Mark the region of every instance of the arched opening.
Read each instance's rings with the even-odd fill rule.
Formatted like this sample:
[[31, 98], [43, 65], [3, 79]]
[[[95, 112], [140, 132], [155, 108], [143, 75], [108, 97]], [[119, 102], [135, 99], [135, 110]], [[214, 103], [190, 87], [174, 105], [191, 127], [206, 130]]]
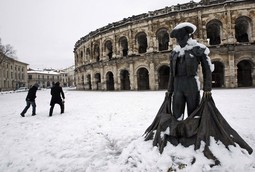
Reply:
[[83, 57], [83, 51], [81, 51], [80, 54], [81, 60]]
[[108, 41], [105, 42], [105, 47], [106, 55], [107, 55], [109, 60], [113, 59], [112, 58], [113, 53], [112, 46], [112, 42], [108, 40]]
[[250, 26], [249, 19], [245, 17], [240, 17], [236, 20], [235, 25], [235, 35], [237, 42], [249, 42], [249, 34]]
[[237, 71], [238, 87], [247, 87], [252, 86], [252, 66], [250, 62], [246, 60], [244, 60], [240, 62], [237, 65], [238, 69]]
[[137, 34], [136, 38], [138, 45], [138, 53], [145, 53], [147, 50], [148, 45], [147, 42], [147, 37], [146, 33], [142, 32], [141, 32]]
[[100, 73], [96, 73], [95, 76], [95, 78], [96, 90], [100, 90], [101, 88], [101, 77]]
[[50, 81], [47, 81], [47, 87], [50, 87], [51, 86]]
[[214, 67], [215, 67], [213, 72], [212, 73], [212, 87], [224, 87], [224, 66], [221, 62], [215, 61], [214, 63], [213, 61]]
[[79, 65], [79, 60], [78, 55], [79, 54], [75, 53], [75, 64], [78, 65]]
[[137, 76], [138, 90], [149, 90], [149, 73], [147, 69], [145, 68], [140, 68], [137, 72]]
[[121, 90], [130, 90], [130, 83], [129, 72], [126, 70], [122, 70], [120, 73], [121, 88]]
[[98, 44], [95, 44], [94, 49], [94, 56], [97, 62], [101, 61], [100, 60], [100, 49]]
[[214, 21], [211, 21], [207, 24], [206, 29], [207, 33], [207, 37], [209, 40], [209, 44], [212, 45], [219, 45], [221, 42], [221, 26], [222, 26], [221, 22], [217, 20], [212, 20]]
[[122, 50], [122, 56], [124, 56], [124, 57], [128, 55], [128, 42], [126, 37], [121, 37], [119, 43], [120, 41], [121, 52]]
[[162, 29], [158, 31], [157, 34], [158, 46], [158, 50], [161, 51], [168, 50], [169, 40], [169, 35], [166, 29]]
[[89, 73], [86, 78], [87, 78], [87, 81], [86, 86], [88, 90], [91, 90], [92, 88], [91, 79], [91, 75]]
[[107, 72], [106, 77], [106, 89], [109, 90], [114, 90], [114, 80], [113, 73], [111, 72]]
[[167, 89], [168, 85], [169, 77], [170, 68], [168, 66], [164, 65], [165, 66], [161, 66], [158, 71], [158, 79], [159, 89]]
[[81, 77], [81, 84], [83, 89], [87, 89], [85, 87], [84, 77], [85, 78], [83, 74]]
[[90, 49], [88, 47], [86, 50], [86, 60], [90, 60]]

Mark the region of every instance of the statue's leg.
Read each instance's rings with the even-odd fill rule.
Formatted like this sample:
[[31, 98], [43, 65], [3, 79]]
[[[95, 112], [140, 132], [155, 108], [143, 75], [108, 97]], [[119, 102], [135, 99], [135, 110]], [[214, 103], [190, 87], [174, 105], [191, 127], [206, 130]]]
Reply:
[[187, 104], [187, 108], [188, 116], [198, 107], [200, 100], [200, 93], [198, 84], [196, 80], [192, 75], [191, 77], [187, 77], [187, 81], [185, 85], [186, 85], [185, 93], [185, 97]]
[[186, 97], [187, 104], [187, 108], [188, 116], [199, 106], [200, 96], [200, 92], [196, 90], [193, 90], [195, 91]]
[[176, 91], [174, 92], [173, 101], [173, 116], [177, 119], [178, 119], [184, 114], [185, 106], [185, 98], [182, 92], [178, 91]]

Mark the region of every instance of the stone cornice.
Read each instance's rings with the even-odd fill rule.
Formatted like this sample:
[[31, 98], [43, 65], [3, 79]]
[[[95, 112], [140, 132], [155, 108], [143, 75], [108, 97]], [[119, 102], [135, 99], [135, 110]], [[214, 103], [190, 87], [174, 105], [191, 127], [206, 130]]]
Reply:
[[168, 15], [173, 15], [179, 12], [183, 12], [191, 10], [198, 10], [202, 8], [208, 8], [214, 6], [221, 6], [226, 4], [232, 5], [230, 4], [236, 3], [251, 2], [255, 0], [215, 0], [207, 2], [202, 0], [202, 1], [198, 3], [191, 1], [189, 3], [181, 4], [174, 5], [170, 7], [166, 7], [158, 10], [152, 11], [150, 11], [147, 13], [140, 14], [131, 16], [132, 17], [124, 18], [123, 20], [111, 23], [94, 31], [92, 31], [88, 34], [81, 38], [76, 42], [74, 47], [74, 51], [83, 43], [99, 35], [113, 30], [119, 28], [127, 26], [139, 21], [151, 19], [161, 17]]

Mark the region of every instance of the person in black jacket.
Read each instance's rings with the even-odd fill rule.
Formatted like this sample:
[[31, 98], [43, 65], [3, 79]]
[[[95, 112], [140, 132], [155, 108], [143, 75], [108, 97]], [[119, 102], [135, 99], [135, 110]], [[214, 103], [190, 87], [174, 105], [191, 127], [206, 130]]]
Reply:
[[203, 87], [204, 95], [210, 95], [212, 87], [212, 72], [214, 67], [211, 63], [211, 61], [208, 55], [210, 50], [204, 45], [199, 43], [191, 38], [191, 35], [196, 31], [196, 26], [190, 23], [186, 22], [178, 25], [173, 29], [170, 35], [171, 38], [176, 38], [177, 43], [180, 44], [175, 47], [170, 56], [170, 72], [168, 88], [168, 92], [169, 96], [173, 96], [173, 114], [176, 119], [182, 120], [184, 116], [185, 104], [187, 104], [187, 111], [189, 116], [198, 106], [200, 101], [200, 86], [198, 74], [198, 68], [199, 64], [201, 64], [203, 76]]
[[[59, 104], [61, 109], [61, 114], [64, 113], [64, 101], [65, 97], [62, 87], [61, 87], [59, 82], [56, 82], [54, 86], [51, 88], [51, 92], [52, 98], [51, 96], [50, 107], [51, 105], [49, 115], [51, 118], [55, 104]], [[61, 99], [63, 98], [63, 100]], [[62, 98], [61, 97], [62, 95]]]
[[35, 116], [36, 114], [36, 101], [35, 103], [36, 93], [37, 91], [39, 86], [36, 82], [29, 90], [26, 98], [26, 104], [27, 104], [23, 111], [22, 111], [20, 115], [23, 117], [25, 117], [25, 113], [26, 113], [30, 106], [31, 104], [32, 106], [32, 116]]

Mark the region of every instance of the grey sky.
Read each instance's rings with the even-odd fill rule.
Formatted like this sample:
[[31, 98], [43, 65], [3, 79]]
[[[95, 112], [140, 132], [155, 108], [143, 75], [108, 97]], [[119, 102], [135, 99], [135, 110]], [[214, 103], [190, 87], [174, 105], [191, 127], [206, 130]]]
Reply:
[[[181, 4], [189, 2], [191, 0], [106, 0], [0, 0], [0, 36], [3, 44], [11, 44], [15, 49], [18, 60], [30, 64], [29, 67], [37, 69], [50, 68], [54, 68], [59, 69], [68, 67], [74, 64], [73, 50], [75, 42], [92, 31], [93, 31], [110, 23], [118, 21], [131, 16], [144, 13], [180, 3]], [[195, 0], [195, 2], [199, 2], [199, 0]]]

